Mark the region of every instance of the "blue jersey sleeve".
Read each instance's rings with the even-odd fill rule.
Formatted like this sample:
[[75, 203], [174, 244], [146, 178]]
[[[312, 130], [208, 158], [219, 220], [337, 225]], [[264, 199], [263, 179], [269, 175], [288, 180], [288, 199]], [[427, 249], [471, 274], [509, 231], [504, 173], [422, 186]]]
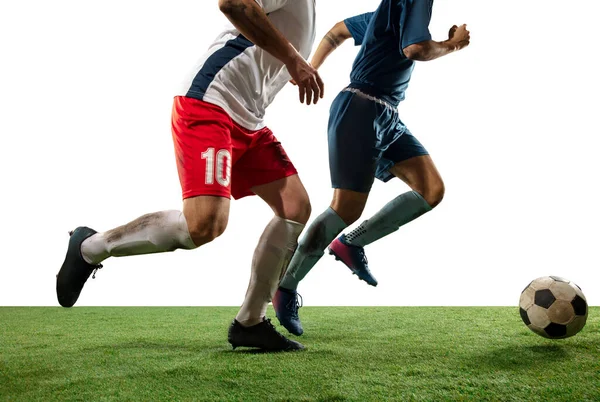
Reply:
[[433, 0], [408, 0], [405, 4], [408, 6], [402, 14], [400, 23], [402, 32], [401, 37], [401, 50], [410, 45], [421, 42], [431, 40], [431, 35], [428, 28], [431, 19]]
[[374, 13], [370, 12], [345, 19], [344, 22], [355, 42], [355, 46], [361, 46], [368, 26], [371, 20]]

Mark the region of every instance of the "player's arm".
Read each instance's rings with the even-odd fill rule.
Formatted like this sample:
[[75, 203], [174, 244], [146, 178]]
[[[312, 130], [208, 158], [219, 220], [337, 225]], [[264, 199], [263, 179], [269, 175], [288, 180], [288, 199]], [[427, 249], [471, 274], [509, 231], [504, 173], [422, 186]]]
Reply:
[[285, 64], [291, 76], [299, 86], [300, 100], [303, 104], [306, 98], [306, 104], [317, 103], [318, 99], [323, 97], [324, 85], [316, 69], [309, 65], [293, 46], [275, 27], [270, 21], [262, 7], [254, 0], [219, 0], [219, 8], [237, 29], [249, 40]]
[[401, 31], [400, 44], [400, 49], [407, 58], [417, 61], [426, 61], [433, 60], [466, 47], [469, 43], [470, 35], [466, 28], [466, 25], [454, 26], [450, 29], [448, 40], [441, 42], [433, 41], [429, 30], [429, 26], [431, 18], [432, 5], [432, 1], [416, 0], [412, 0], [407, 3], [411, 6], [405, 11], [409, 14], [401, 14], [401, 20], [399, 23]]
[[321, 41], [311, 60], [312, 66], [317, 69], [321, 66], [330, 54], [348, 39], [353, 38], [356, 46], [361, 45], [366, 31], [373, 14], [374, 13], [367, 13], [358, 15], [339, 22], [334, 25], [324, 37]]
[[470, 33], [466, 28], [466, 24], [464, 24], [459, 27], [453, 26], [449, 32], [449, 39], [441, 42], [430, 40], [415, 43], [403, 48], [403, 52], [406, 57], [412, 60], [419, 61], [430, 61], [462, 49], [469, 45], [470, 39]]
[[315, 69], [319, 69], [320, 67], [332, 52], [340, 46], [345, 40], [353, 38], [344, 21], [340, 21], [331, 28], [328, 33], [324, 36], [316, 50], [311, 60], [311, 64]]

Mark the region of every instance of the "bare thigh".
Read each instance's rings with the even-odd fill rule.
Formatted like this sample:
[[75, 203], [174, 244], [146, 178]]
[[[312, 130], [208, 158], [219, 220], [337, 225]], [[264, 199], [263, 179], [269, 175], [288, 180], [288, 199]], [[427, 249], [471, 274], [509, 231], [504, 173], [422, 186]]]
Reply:
[[252, 187], [252, 191], [267, 203], [272, 209], [277, 216], [303, 224], [307, 222], [310, 216], [311, 208], [309, 197], [305, 188], [297, 174], [262, 185]]
[[393, 175], [399, 178], [403, 181], [414, 191], [418, 193], [433, 207], [437, 206], [442, 200], [444, 195], [445, 189], [443, 181], [440, 174], [435, 165], [432, 159], [429, 155], [424, 155], [411, 158], [396, 164], [389, 170]]

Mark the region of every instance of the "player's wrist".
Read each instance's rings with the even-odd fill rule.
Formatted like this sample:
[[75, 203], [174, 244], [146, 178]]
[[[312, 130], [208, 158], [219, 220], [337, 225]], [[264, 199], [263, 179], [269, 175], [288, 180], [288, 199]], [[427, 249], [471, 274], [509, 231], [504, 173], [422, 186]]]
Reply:
[[284, 53], [283, 60], [282, 60], [286, 66], [289, 66], [298, 63], [299, 59], [300, 59], [304, 60], [297, 50], [292, 47], [294, 46], [289, 45], [287, 51]]
[[455, 51], [459, 50], [460, 46], [458, 42], [456, 40], [452, 39], [449, 39], [444, 42], [443, 42], [449, 51]]

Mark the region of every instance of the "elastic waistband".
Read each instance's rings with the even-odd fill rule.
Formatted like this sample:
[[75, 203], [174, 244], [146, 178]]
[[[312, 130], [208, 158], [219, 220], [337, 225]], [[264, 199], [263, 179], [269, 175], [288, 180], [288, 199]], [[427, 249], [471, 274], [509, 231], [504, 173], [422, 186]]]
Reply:
[[392, 106], [392, 105], [385, 101], [381, 99], [374, 96], [369, 95], [361, 91], [360, 89], [349, 86], [344, 89], [343, 92], [350, 92], [355, 94], [361, 97], [372, 101], [382, 105], [393, 111], [397, 110]]

